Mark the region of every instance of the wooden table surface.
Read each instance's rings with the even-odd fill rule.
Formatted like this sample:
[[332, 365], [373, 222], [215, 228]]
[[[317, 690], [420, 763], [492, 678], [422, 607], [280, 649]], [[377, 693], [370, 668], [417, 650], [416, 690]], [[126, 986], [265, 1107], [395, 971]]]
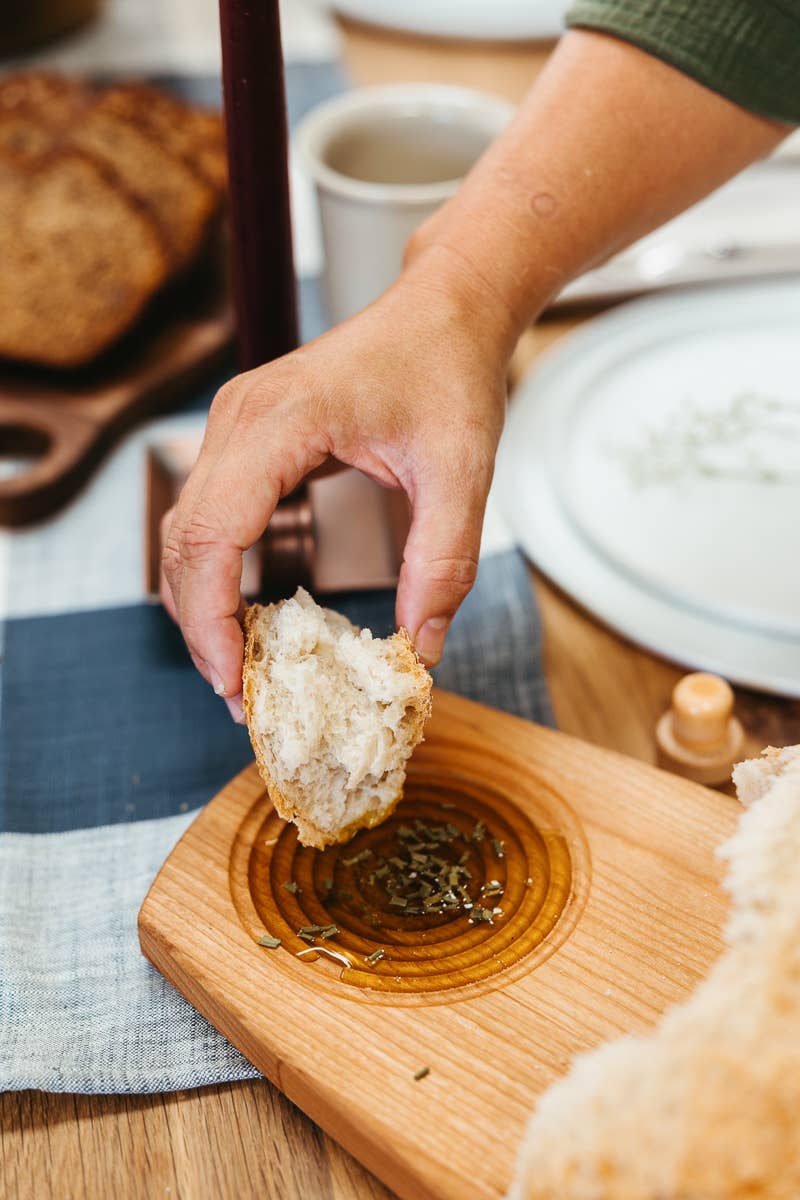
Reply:
[[[17, 1093], [0, 1096], [0, 1195], [6, 1200], [139, 1200], [213, 1200], [391, 1200], [391, 1194], [269, 1084], [260, 1080], [154, 1096], [94, 1096]], [[565, 731], [645, 760], [654, 761], [654, 726], [681, 671], [630, 644], [592, 620], [551, 585], [531, 574], [544, 620], [546, 672], [558, 724]], [[373, 31], [350, 24], [343, 27], [343, 51], [350, 73], [360, 83], [434, 79], [480, 87], [519, 100], [544, 60], [549, 48], [541, 45], [492, 48], [440, 43]], [[800, 741], [800, 704], [740, 692], [737, 706], [748, 732], [750, 749]], [[574, 325], [574, 319], [548, 320], [526, 335], [513, 364], [518, 378], [540, 351]]]

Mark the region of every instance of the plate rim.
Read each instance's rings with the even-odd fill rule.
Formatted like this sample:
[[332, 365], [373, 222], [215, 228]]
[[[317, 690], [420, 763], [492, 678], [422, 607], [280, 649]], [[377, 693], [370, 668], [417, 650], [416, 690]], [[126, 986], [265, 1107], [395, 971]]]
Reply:
[[[714, 301], [720, 300], [726, 308], [752, 305], [755, 299], [790, 296], [800, 309], [800, 279], [776, 279], [739, 284], [707, 285], [636, 299], [592, 318], [564, 336], [544, 352], [516, 389], [497, 457], [497, 493], [500, 507], [518, 542], [533, 563], [595, 617], [631, 641], [664, 658], [692, 668], [712, 670], [746, 687], [800, 699], [800, 637], [739, 625], [668, 602], [602, 557], [575, 527], [553, 485], [547, 453], [554, 421], [548, 398], [560, 377], [584, 368], [583, 359], [618, 330], [633, 332], [646, 327], [666, 311], [687, 313], [703, 304], [720, 317]], [[788, 672], [768, 656], [796, 659], [797, 670]], [[740, 648], [738, 661], [720, 643], [735, 637]], [[529, 437], [538, 422], [544, 436], [539, 439]], [[666, 622], [674, 631], [666, 636], [660, 632]]]

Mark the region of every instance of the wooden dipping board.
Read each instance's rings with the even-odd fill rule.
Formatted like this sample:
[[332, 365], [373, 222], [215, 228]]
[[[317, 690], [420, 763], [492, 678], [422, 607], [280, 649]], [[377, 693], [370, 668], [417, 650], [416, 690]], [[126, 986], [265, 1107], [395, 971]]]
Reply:
[[[299, 847], [294, 830], [275, 815], [254, 765], [242, 772], [202, 811], [164, 864], [139, 912], [142, 951], [193, 1005], [293, 1101], [405, 1200], [487, 1200], [505, 1195], [520, 1141], [538, 1095], [566, 1070], [572, 1055], [624, 1032], [646, 1030], [664, 1009], [687, 995], [720, 952], [726, 905], [714, 850], [736, 825], [739, 807], [735, 800], [632, 760], [439, 691], [425, 741], [413, 755], [405, 798], [389, 822], [323, 854]], [[324, 878], [334, 878], [336, 890], [369, 893], [363, 867], [343, 863], [365, 849], [383, 847], [393, 828], [418, 818], [463, 829], [473, 875], [506, 883], [496, 923], [471, 926], [464, 915], [416, 932], [425, 918], [386, 917], [378, 930], [365, 923], [357, 897], [323, 908]], [[324, 955], [295, 956], [308, 945], [295, 935], [300, 925], [337, 923], [341, 935], [321, 944], [345, 954], [355, 965], [348, 971]], [[284, 939], [276, 950], [256, 944], [266, 932]], [[382, 945], [387, 957], [369, 968], [363, 957]], [[480, 818], [489, 829], [482, 842], [468, 840]], [[504, 841], [505, 859], [496, 859], [493, 836]], [[301, 889], [296, 896], [281, 886], [293, 878]]]

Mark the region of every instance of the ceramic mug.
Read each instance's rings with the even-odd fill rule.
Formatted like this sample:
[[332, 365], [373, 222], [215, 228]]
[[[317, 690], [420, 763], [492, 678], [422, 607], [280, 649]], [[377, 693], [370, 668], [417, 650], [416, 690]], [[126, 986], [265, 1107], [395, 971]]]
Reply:
[[329, 316], [336, 323], [354, 314], [381, 294], [401, 272], [404, 248], [412, 232], [456, 191], [465, 175], [512, 116], [515, 108], [500, 98], [466, 88], [434, 84], [403, 84], [372, 88], [357, 89], [319, 105], [301, 123], [294, 139], [300, 165], [310, 174], [317, 192], [325, 258], [324, 287]]

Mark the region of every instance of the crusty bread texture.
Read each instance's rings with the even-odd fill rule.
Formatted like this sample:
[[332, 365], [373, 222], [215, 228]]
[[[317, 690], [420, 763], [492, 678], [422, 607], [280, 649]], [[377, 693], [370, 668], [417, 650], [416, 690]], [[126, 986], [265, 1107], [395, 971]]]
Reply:
[[[61, 150], [77, 149], [96, 160], [119, 183], [120, 189], [149, 209], [160, 228], [172, 269], [181, 269], [195, 256], [219, 203], [219, 188], [207, 181], [191, 162], [187, 142], [192, 139], [193, 110], [172, 97], [163, 97], [153, 88], [122, 85], [94, 91], [80, 81], [65, 80], [57, 76], [36, 76], [26, 88], [24, 76], [9, 79], [0, 90], [0, 145], [35, 163], [42, 153], [53, 159]], [[170, 117], [156, 125], [154, 115], [164, 107]]]
[[[205, 245], [222, 203], [225, 158], [221, 116], [188, 106], [154, 88], [135, 84], [97, 88], [88, 82], [55, 74], [29, 72], [0, 79], [0, 302], [0, 356], [58, 368], [83, 366], [94, 360], [126, 331], [159, 291], [194, 262]], [[35, 215], [28, 211], [27, 195], [36, 207]]]
[[423, 737], [424, 724], [430, 712], [431, 678], [418, 658], [404, 630], [386, 639], [373, 638], [369, 630], [359, 630], [341, 615], [317, 605], [301, 587], [293, 598], [268, 606], [253, 605], [245, 615], [244, 711], [259, 769], [278, 814], [296, 824], [300, 843], [319, 848], [349, 840], [359, 829], [373, 827], [389, 815], [401, 797], [408, 757]]
[[150, 209], [162, 231], [171, 266], [177, 270], [186, 266], [198, 251], [218, 204], [218, 198], [214, 188], [180, 158], [171, 153], [145, 128], [117, 115], [112, 105], [113, 95], [98, 99], [87, 111], [85, 116], [70, 133], [68, 141], [114, 170], [122, 188]]
[[[0, 355], [55, 367], [75, 367], [93, 357], [102, 346], [114, 340], [136, 320], [148, 298], [163, 282], [166, 266], [159, 234], [148, 212], [134, 208], [95, 162], [75, 152], [29, 167], [0, 158]], [[87, 235], [87, 213], [93, 214], [91, 232]]]
[[569, 1074], [541, 1097], [524, 1142], [509, 1200], [798, 1200], [800, 1186], [800, 745], [741, 763], [733, 772], [740, 798], [747, 808], [734, 835], [718, 852], [728, 863], [726, 886], [734, 902], [726, 930], [727, 949], [709, 975], [686, 1002], [668, 1011], [650, 1037], [626, 1037], [577, 1058]]
[[122, 119], [136, 123], [147, 130], [170, 154], [181, 159], [215, 188], [223, 189], [227, 181], [227, 163], [223, 128], [219, 113], [187, 105], [162, 90], [140, 82], [116, 83], [104, 92], [104, 103], [107, 111], [113, 112]]

